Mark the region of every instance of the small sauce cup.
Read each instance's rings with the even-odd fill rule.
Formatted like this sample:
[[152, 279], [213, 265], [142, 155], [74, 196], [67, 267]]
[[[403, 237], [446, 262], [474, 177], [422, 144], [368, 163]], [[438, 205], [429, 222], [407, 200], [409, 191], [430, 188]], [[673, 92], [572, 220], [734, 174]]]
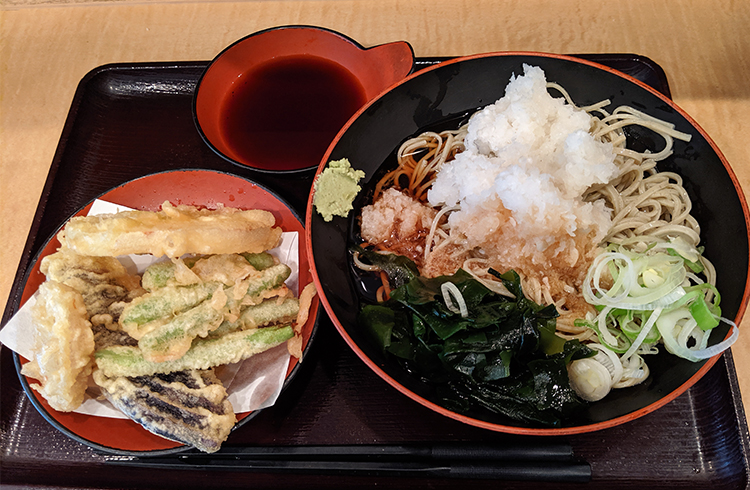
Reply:
[[346, 36], [327, 29], [308, 26], [284, 26], [261, 31], [243, 38], [225, 49], [209, 64], [198, 82], [193, 101], [193, 117], [200, 135], [210, 148], [223, 158], [241, 167], [267, 173], [304, 173], [317, 168], [330, 143], [349, 118], [370, 100], [412, 72], [414, 65], [413, 49], [407, 42], [396, 42], [365, 48]]

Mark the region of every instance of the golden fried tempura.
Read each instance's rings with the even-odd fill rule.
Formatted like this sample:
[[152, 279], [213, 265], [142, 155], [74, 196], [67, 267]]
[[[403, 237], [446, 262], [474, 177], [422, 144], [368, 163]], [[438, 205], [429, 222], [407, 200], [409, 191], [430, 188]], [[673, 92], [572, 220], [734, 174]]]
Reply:
[[307, 321], [312, 302], [317, 293], [314, 283], [310, 283], [303, 288], [299, 298], [299, 310], [295, 321], [294, 328], [295, 335], [287, 341], [287, 349], [289, 354], [301, 361], [302, 353], [303, 338], [301, 334], [302, 329]]
[[36, 355], [22, 369], [22, 374], [38, 380], [42, 383], [30, 385], [42, 395], [55, 410], [66, 412], [75, 410], [82, 403], [93, 366], [94, 338], [82, 295], [70, 287], [54, 281], [47, 281], [39, 287], [37, 301], [32, 310], [35, 328], [33, 349]]
[[299, 308], [299, 312], [295, 322], [295, 333], [300, 334], [303, 327], [307, 321], [312, 302], [317, 293], [314, 283], [308, 283], [303, 289], [299, 296], [300, 307]]
[[127, 377], [108, 377], [99, 369], [95, 369], [93, 377], [95, 383], [101, 387], [103, 393], [108, 400], [130, 418], [155, 434], [176, 441], [192, 445], [202, 451], [211, 453], [217, 451], [229, 435], [236, 422], [236, 417], [225, 388], [215, 374], [213, 369], [203, 370], [188, 370], [151, 376]]
[[252, 275], [257, 274], [257, 271], [245, 258], [238, 254], [220, 254], [203, 258], [197, 261], [191, 270], [194, 273], [204, 282], [219, 282], [227, 286], [232, 286], [247, 278]]
[[135, 341], [125, 332], [121, 331], [118, 321], [121, 312], [125, 305], [135, 298], [145, 293], [141, 286], [140, 276], [129, 273], [119, 260], [113, 257], [96, 257], [79, 255], [62, 246], [58, 251], [43, 258], [39, 268], [49, 280], [58, 282], [71, 287], [81, 294], [91, 323], [97, 349], [112, 345], [130, 345]]
[[150, 254], [157, 256], [179, 257], [186, 254], [257, 253], [273, 248], [278, 244], [282, 231], [280, 227], [275, 227], [275, 219], [272, 213], [264, 210], [243, 210], [222, 207], [211, 210], [182, 205], [174, 206], [165, 201], [160, 212], [128, 211], [110, 215], [74, 217], [58, 235], [60, 242], [81, 255], [102, 256], [116, 256], [132, 254]]
[[126, 301], [145, 292], [140, 287], [140, 276], [129, 273], [119, 260], [113, 257], [97, 257], [80, 255], [62, 246], [57, 252], [43, 258], [40, 265], [40, 270], [48, 280], [59, 282], [71, 287], [82, 294], [88, 314], [92, 316], [110, 313], [109, 308], [112, 303], [118, 301]]

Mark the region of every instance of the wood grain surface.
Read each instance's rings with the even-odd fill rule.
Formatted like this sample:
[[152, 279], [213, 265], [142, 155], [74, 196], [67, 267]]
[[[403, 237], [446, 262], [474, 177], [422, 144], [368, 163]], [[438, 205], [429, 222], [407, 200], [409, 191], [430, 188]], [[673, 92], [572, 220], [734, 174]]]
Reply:
[[[259, 29], [286, 24], [311, 24], [335, 29], [368, 46], [398, 40], [408, 40], [417, 56], [432, 57], [512, 50], [564, 53], [635, 53], [652, 59], [666, 71], [673, 99], [707, 131], [727, 158], [747, 195], [750, 188], [750, 82], [750, 3], [739, 0], [631, 0], [623, 3], [592, 0], [343, 0], [212, 2], [138, 2], [122, 1], [78, 3], [12, 0], [0, 3], [0, 225], [0, 307], [4, 309], [42, 190], [78, 83], [91, 70], [103, 64], [129, 62], [209, 60], [228, 44]], [[750, 336], [742, 335], [733, 350], [741, 391], [750, 394]]]

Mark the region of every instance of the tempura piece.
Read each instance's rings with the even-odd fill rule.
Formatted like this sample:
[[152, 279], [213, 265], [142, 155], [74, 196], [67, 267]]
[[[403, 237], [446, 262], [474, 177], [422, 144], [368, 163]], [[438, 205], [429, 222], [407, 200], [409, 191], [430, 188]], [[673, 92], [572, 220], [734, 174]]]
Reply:
[[301, 334], [303, 328], [308, 319], [312, 302], [317, 293], [314, 283], [308, 283], [303, 289], [299, 297], [299, 306], [296, 320], [294, 326], [295, 335], [287, 343], [287, 349], [290, 355], [301, 361], [302, 354], [303, 338]]
[[178, 359], [184, 355], [191, 346], [193, 339], [197, 337], [205, 337], [222, 323], [224, 318], [224, 308], [226, 304], [227, 296], [220, 286], [211, 298], [188, 310], [175, 316], [170, 320], [148, 332], [140, 338], [138, 344], [146, 360], [154, 362], [163, 362]]
[[22, 374], [38, 380], [41, 384], [31, 384], [32, 388], [39, 392], [55, 410], [66, 412], [75, 410], [83, 401], [88, 382], [93, 367], [94, 337], [82, 295], [70, 287], [57, 282], [48, 280], [39, 287], [37, 299], [32, 311], [35, 326], [33, 350], [35, 354], [33, 359], [22, 367]]
[[258, 271], [246, 258], [239, 254], [220, 254], [206, 257], [196, 262], [191, 271], [197, 275], [202, 281], [213, 281], [220, 282], [227, 286], [232, 286], [252, 275], [257, 274]]
[[244, 279], [254, 272], [262, 270], [277, 264], [278, 260], [266, 251], [260, 253], [226, 254], [203, 256], [194, 256], [183, 258], [174, 258], [170, 261], [159, 262], [147, 267], [142, 277], [142, 285], [144, 289], [150, 291], [169, 286], [180, 286], [194, 284], [199, 282], [214, 281], [230, 286]]
[[63, 247], [56, 252], [43, 258], [40, 267], [41, 271], [48, 279], [68, 285], [83, 295], [87, 310], [90, 315], [105, 313], [113, 302], [122, 301], [134, 294], [140, 294], [140, 277], [129, 273], [119, 260], [113, 257], [103, 257], [83, 256]]
[[217, 289], [221, 289], [223, 285], [213, 282], [205, 282], [187, 286], [168, 286], [139, 297], [125, 305], [119, 319], [120, 326], [135, 339], [139, 339], [149, 332], [162, 325], [171, 319], [175, 315], [193, 308], [212, 296]]
[[204, 452], [216, 452], [227, 438], [236, 422], [236, 417], [224, 387], [212, 370], [190, 370], [151, 376], [125, 377], [107, 377], [99, 369], [94, 374], [94, 380], [108, 400], [130, 418], [153, 433], [169, 439], [191, 445]]
[[162, 362], [152, 362], [144, 359], [142, 351], [138, 347], [124, 346], [116, 346], [96, 351], [94, 355], [97, 366], [107, 377], [127, 376], [145, 376], [161, 373], [167, 373], [192, 369], [206, 369], [220, 365], [238, 362], [282, 344], [294, 336], [292, 325], [282, 325], [232, 332], [217, 338], [198, 338], [184, 355], [177, 360]]
[[271, 212], [263, 210], [244, 210], [222, 207], [212, 210], [183, 205], [174, 206], [168, 202], [163, 202], [161, 211], [126, 211], [115, 214], [72, 218], [58, 236], [61, 243], [80, 254], [95, 256], [118, 256], [132, 254], [150, 254], [157, 256], [179, 257], [186, 254], [257, 253], [274, 248], [279, 242], [283, 230], [275, 225], [275, 218]]
[[[220, 284], [211, 294], [210, 297], [196, 306], [175, 316], [163, 323], [156, 326], [139, 338], [139, 345], [146, 360], [154, 362], [163, 362], [178, 359], [187, 352], [196, 337], [206, 337], [208, 333], [220, 326], [226, 317], [236, 318], [244, 304], [252, 305], [261, 303], [267, 294], [271, 294], [279, 288], [290, 275], [291, 269], [283, 263], [260, 271], [253, 270], [254, 275], [224, 290]], [[163, 290], [157, 289], [152, 295], [156, 295]], [[183, 288], [173, 288], [178, 290]]]
[[317, 293], [314, 283], [310, 283], [305, 286], [300, 294], [299, 299], [300, 306], [299, 307], [299, 312], [295, 324], [295, 333], [299, 334], [307, 320], [309, 315], [309, 311], [313, 300]]
[[146, 292], [140, 285], [140, 277], [134, 274], [130, 274], [120, 261], [113, 257], [99, 257], [79, 255], [65, 247], [61, 247], [58, 251], [43, 258], [40, 267], [41, 272], [45, 274], [46, 278], [69, 286], [81, 294], [95, 334], [95, 340], [99, 343], [100, 333], [107, 336], [113, 331], [119, 330], [118, 320], [123, 305]]
[[241, 315], [235, 320], [226, 320], [216, 329], [210, 332], [209, 336], [215, 338], [239, 330], [245, 330], [263, 327], [274, 324], [289, 323], [293, 321], [298, 314], [300, 303], [298, 299], [291, 296], [281, 296], [281, 297], [266, 299], [256, 305], [251, 305], [243, 309]]
[[241, 255], [254, 267], [258, 270], [262, 270], [272, 266], [278, 263], [278, 260], [274, 256], [267, 252], [262, 252], [260, 253], [242, 253]]

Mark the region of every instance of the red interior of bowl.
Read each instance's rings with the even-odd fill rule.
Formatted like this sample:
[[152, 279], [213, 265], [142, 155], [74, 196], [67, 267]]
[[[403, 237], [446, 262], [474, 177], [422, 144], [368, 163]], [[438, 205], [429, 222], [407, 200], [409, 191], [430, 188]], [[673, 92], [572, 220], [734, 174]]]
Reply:
[[237, 42], [226, 49], [214, 59], [200, 80], [195, 99], [195, 113], [196, 121], [203, 135], [215, 150], [232, 160], [248, 164], [235, 154], [228, 145], [222, 131], [223, 106], [225, 101], [245, 74], [269, 61], [285, 57], [303, 55], [322, 58], [333, 61], [348, 70], [360, 82], [367, 102], [410, 73], [413, 67], [413, 50], [407, 42], [396, 42], [365, 49], [343, 35], [324, 29], [300, 26], [289, 26], [260, 32], [249, 36]]

